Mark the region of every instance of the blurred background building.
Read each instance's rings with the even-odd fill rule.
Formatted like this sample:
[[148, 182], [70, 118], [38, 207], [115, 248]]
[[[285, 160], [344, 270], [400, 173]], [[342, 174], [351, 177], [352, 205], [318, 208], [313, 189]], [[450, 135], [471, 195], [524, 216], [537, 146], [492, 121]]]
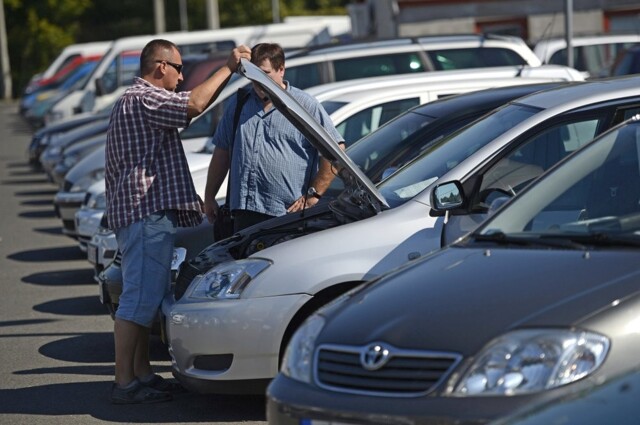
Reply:
[[[351, 2], [347, 7], [353, 23], [354, 36], [361, 38], [386, 38], [398, 36], [411, 36], [435, 34], [470, 33], [492, 33], [516, 35], [532, 44], [543, 38], [565, 36], [565, 12], [568, 0], [364, 0]], [[640, 33], [640, 2], [636, 0], [571, 0], [573, 34], [594, 34], [627, 32]]]

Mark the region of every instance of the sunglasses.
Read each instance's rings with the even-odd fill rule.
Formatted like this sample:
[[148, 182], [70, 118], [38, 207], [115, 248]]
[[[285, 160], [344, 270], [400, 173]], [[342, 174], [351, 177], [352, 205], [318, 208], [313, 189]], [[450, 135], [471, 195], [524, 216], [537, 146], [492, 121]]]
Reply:
[[159, 63], [163, 63], [163, 62], [169, 65], [175, 69], [179, 74], [181, 73], [183, 68], [183, 64], [178, 64], [174, 63], [164, 60], [157, 60], [154, 62]]

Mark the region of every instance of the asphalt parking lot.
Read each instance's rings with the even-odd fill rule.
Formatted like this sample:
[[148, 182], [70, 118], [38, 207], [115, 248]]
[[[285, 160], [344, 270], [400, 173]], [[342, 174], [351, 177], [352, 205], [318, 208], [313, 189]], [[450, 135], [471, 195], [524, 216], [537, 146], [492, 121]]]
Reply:
[[[33, 171], [27, 163], [26, 151], [32, 132], [17, 113], [17, 102], [0, 102], [0, 199], [2, 204], [0, 217], [0, 283], [1, 287], [0, 340], [0, 424], [170, 423], [247, 424], [265, 424], [264, 396], [226, 396], [185, 394], [168, 403], [136, 406], [112, 406], [108, 397], [113, 378], [113, 322], [99, 302], [91, 268], [75, 241], [62, 234], [60, 220], [55, 216], [52, 201], [57, 189], [43, 174]], [[166, 378], [171, 377], [169, 357], [159, 339], [153, 339], [151, 355], [155, 369]]]

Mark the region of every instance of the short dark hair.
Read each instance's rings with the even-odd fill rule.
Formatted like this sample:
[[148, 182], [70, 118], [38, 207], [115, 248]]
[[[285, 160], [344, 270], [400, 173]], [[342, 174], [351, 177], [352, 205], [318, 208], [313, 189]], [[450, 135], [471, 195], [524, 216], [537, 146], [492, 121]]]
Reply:
[[140, 60], [140, 71], [142, 76], [146, 75], [152, 72], [156, 65], [156, 60], [171, 60], [170, 56], [173, 49], [179, 50], [175, 44], [167, 40], [161, 39], [154, 39], [145, 45], [141, 53]]
[[273, 43], [259, 43], [252, 48], [251, 53], [251, 62], [259, 67], [265, 59], [269, 59], [272, 68], [277, 69], [283, 68], [285, 63], [285, 57], [283, 49], [279, 44]]

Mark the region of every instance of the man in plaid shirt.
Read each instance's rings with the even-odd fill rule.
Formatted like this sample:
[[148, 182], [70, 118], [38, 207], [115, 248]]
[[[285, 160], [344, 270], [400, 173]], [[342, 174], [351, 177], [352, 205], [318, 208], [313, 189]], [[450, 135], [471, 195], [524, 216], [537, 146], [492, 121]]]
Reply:
[[165, 380], [152, 372], [149, 357], [149, 331], [164, 296], [170, 287], [170, 269], [177, 226], [195, 226], [202, 221], [202, 206], [195, 190], [177, 128], [187, 126], [192, 118], [200, 114], [214, 101], [237, 67], [241, 57], [250, 58], [250, 50], [244, 45], [234, 49], [225, 65], [207, 80], [189, 92], [175, 92], [178, 83], [183, 80], [181, 55], [176, 45], [166, 40], [157, 39], [148, 43], [141, 53], [140, 62], [141, 75], [117, 102], [113, 109], [107, 134], [106, 153], [106, 176], [107, 214], [109, 227], [113, 229], [122, 255], [123, 289], [115, 319], [114, 331], [115, 343], [115, 382], [112, 387], [111, 401], [116, 404], [148, 403], [172, 400], [172, 392], [182, 390], [179, 385]]

